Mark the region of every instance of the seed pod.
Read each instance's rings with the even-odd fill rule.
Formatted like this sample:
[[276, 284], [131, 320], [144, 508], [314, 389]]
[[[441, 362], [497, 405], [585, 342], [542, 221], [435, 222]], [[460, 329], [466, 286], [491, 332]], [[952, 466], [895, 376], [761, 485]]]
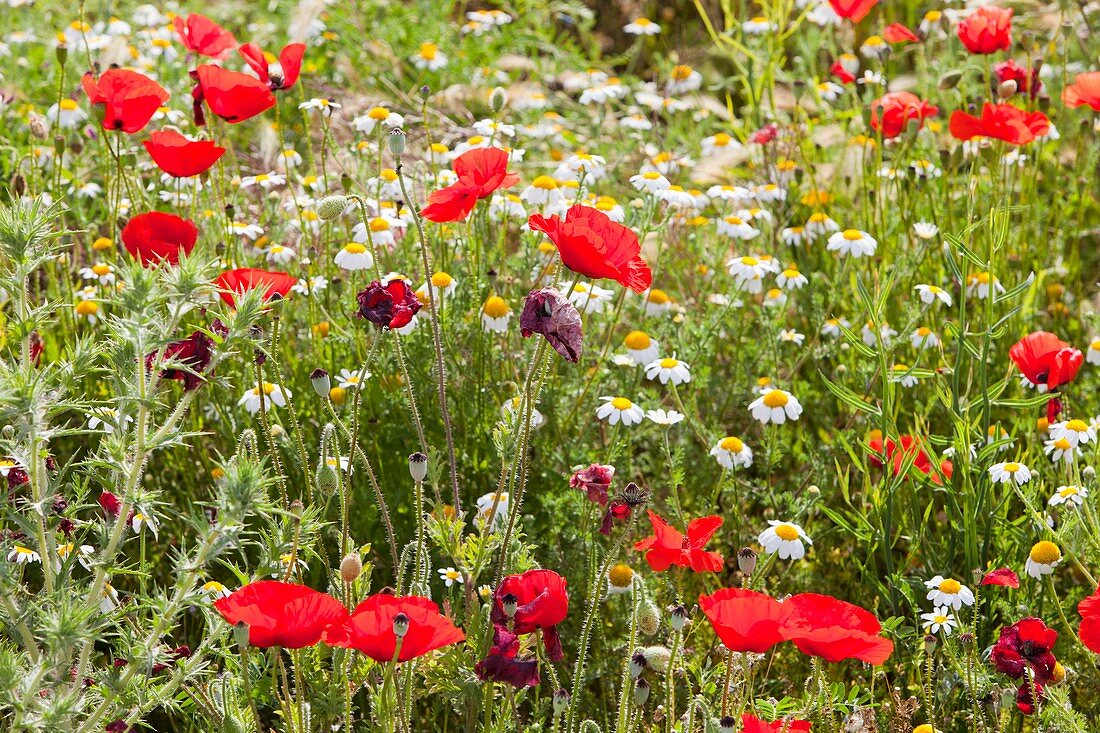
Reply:
[[427, 475], [428, 469], [428, 457], [424, 454], [420, 452], [415, 452], [409, 456], [409, 470], [412, 477], [415, 482], [419, 483], [424, 481]]
[[353, 552], [346, 555], [342, 560], [340, 564], [340, 574], [343, 581], [347, 583], [354, 582], [362, 572], [363, 566], [361, 558], [358, 553]]
[[317, 213], [322, 220], [329, 221], [333, 220], [340, 216], [347, 208], [350, 201], [348, 197], [338, 194], [334, 194], [322, 198], [317, 207]]

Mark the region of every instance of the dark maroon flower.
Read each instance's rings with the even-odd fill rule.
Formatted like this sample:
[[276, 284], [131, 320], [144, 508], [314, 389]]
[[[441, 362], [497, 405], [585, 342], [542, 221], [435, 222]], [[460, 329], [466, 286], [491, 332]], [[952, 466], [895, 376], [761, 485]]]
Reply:
[[373, 281], [356, 296], [359, 306], [357, 315], [383, 328], [397, 329], [407, 325], [421, 308], [421, 304], [406, 281], [397, 278], [384, 283]]
[[66, 518], [62, 518], [58, 523], [57, 527], [58, 531], [62, 532], [66, 537], [70, 537], [75, 529], [75, 523], [70, 519]]
[[112, 492], [103, 491], [98, 499], [98, 503], [107, 515], [111, 517], [118, 517], [121, 509], [121, 502]]
[[1057, 661], [1052, 651], [1057, 639], [1057, 632], [1049, 628], [1041, 619], [1030, 617], [1001, 629], [1000, 636], [991, 653], [991, 662], [998, 671], [1014, 679], [1022, 678], [1026, 667], [1030, 667], [1036, 680], [1044, 683], [1052, 680]]
[[527, 297], [520, 318], [521, 333], [525, 339], [536, 333], [543, 335], [554, 349], [565, 359], [572, 362], [578, 362], [583, 346], [583, 335], [581, 318], [575, 307], [558, 291], [552, 288], [545, 288], [531, 291]]
[[16, 489], [29, 483], [29, 476], [25, 468], [20, 465], [16, 464], [7, 468], [5, 475], [7, 479], [9, 491], [13, 491]]
[[614, 466], [593, 463], [587, 468], [574, 472], [569, 481], [569, 487], [586, 491], [588, 500], [605, 507], [608, 503], [608, 491], [615, 472]]
[[518, 688], [537, 686], [540, 682], [537, 659], [533, 657], [518, 657], [519, 647], [519, 636], [499, 624], [495, 624], [493, 644], [486, 657], [475, 665], [475, 672], [481, 680], [506, 683]]
[[[185, 390], [195, 390], [204, 383], [202, 375], [209, 366], [213, 358], [213, 340], [202, 331], [196, 330], [188, 338], [172, 342], [165, 348], [162, 362], [174, 362], [185, 368], [166, 368], [161, 371], [161, 378], [183, 381]], [[146, 369], [152, 369], [157, 352], [146, 355]]]
[[1035, 698], [1038, 697], [1038, 702], [1042, 702], [1045, 696], [1043, 685], [1038, 682], [1034, 682], [1034, 695], [1031, 683], [1026, 682], [1018, 687], [1016, 698], [1018, 708], [1024, 715], [1033, 715], [1037, 706]]
[[117, 719], [105, 725], [105, 730], [108, 733], [127, 733], [130, 729], [123, 719]]
[[599, 531], [605, 535], [610, 535], [612, 527], [614, 521], [625, 521], [630, 517], [634, 509], [644, 505], [648, 498], [648, 491], [631, 481], [610, 503], [605, 514]]
[[38, 331], [32, 331], [30, 335], [30, 347], [29, 356], [36, 366], [40, 365], [41, 359], [44, 349], [44, 342]]

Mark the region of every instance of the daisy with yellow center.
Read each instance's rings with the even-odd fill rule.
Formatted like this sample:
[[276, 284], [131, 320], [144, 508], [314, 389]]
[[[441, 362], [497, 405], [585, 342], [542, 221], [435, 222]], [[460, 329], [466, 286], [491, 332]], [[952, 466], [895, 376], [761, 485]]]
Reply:
[[994, 483], [1007, 484], [1013, 482], [1019, 485], [1025, 485], [1031, 478], [1031, 470], [1025, 465], [1018, 462], [1003, 462], [992, 465], [988, 470], [991, 479]]
[[1031, 578], [1040, 579], [1044, 576], [1052, 574], [1055, 568], [1060, 561], [1062, 556], [1059, 547], [1050, 541], [1040, 541], [1032, 547], [1025, 565], [1025, 571]]
[[238, 406], [243, 406], [249, 414], [256, 414], [261, 408], [261, 399], [265, 410], [271, 410], [272, 406], [285, 407], [287, 396], [292, 396], [290, 390], [269, 382], [263, 382], [262, 389], [258, 386], [248, 390], [238, 402]]
[[761, 395], [748, 406], [753, 418], [766, 425], [770, 423], [780, 425], [789, 420], [794, 421], [798, 419], [802, 413], [802, 406], [792, 394], [783, 390], [773, 389]]
[[520, 193], [520, 199], [524, 202], [535, 206], [554, 205], [561, 204], [565, 198], [565, 194], [557, 179], [547, 175], [540, 175], [535, 178], [529, 186]]
[[371, 254], [366, 245], [356, 242], [349, 242], [338, 252], [334, 259], [334, 263], [343, 270], [352, 271], [364, 270], [373, 268], [374, 264], [373, 256]]
[[627, 354], [634, 363], [640, 366], [646, 365], [659, 357], [659, 344], [644, 332], [636, 330], [628, 333], [624, 340], [624, 345], [627, 350]]
[[231, 593], [226, 586], [219, 582], [211, 580], [213, 581], [207, 581], [202, 587], [203, 592], [215, 600], [227, 597], [232, 594]]
[[[436, 299], [449, 297], [453, 295], [457, 287], [457, 281], [450, 274], [440, 271], [435, 273], [431, 276], [430, 281]], [[426, 296], [428, 289], [428, 283], [424, 283], [419, 290], [422, 290]]]
[[[942, 632], [946, 635], [950, 635], [958, 625], [958, 621], [952, 612], [951, 609], [945, 606], [938, 606], [931, 612], [922, 614], [921, 616], [925, 633], [936, 634]], [[931, 732], [931, 726], [918, 726], [918, 728], [926, 728]]]
[[935, 348], [940, 345], [939, 337], [930, 328], [922, 326], [915, 329], [910, 336], [910, 342], [912, 347], [918, 349]]
[[652, 36], [660, 33], [662, 27], [645, 17], [640, 17], [623, 27], [623, 31], [629, 35], [642, 36]]
[[800, 560], [806, 555], [806, 545], [812, 545], [812, 540], [807, 536], [802, 527], [796, 524], [774, 520], [769, 520], [769, 527], [759, 535], [758, 541], [767, 554], [778, 554], [779, 558], [785, 560]]
[[816, 235], [821, 235], [839, 231], [839, 225], [826, 214], [819, 212], [814, 212], [808, 219], [805, 225], [805, 229], [810, 233]]
[[689, 382], [691, 378], [688, 364], [673, 358], [664, 358], [655, 360], [645, 365], [645, 373], [648, 380], [659, 380], [661, 384], [672, 383], [674, 387]]
[[597, 419], [604, 421], [613, 426], [621, 423], [627, 427], [640, 423], [644, 417], [644, 410], [627, 398], [621, 397], [604, 396], [600, 397], [602, 404], [597, 408], [596, 415]]
[[648, 170], [641, 173], [636, 174], [629, 179], [631, 184], [639, 191], [652, 194], [669, 189], [671, 185], [667, 178], [658, 171], [654, 170]]
[[1056, 438], [1052, 437], [1044, 442], [1044, 453], [1049, 456], [1054, 463], [1061, 461], [1068, 463], [1072, 463], [1078, 452], [1078, 450], [1069, 439], [1063, 436]]
[[648, 291], [644, 294], [645, 302], [645, 311], [647, 316], [656, 316], [666, 314], [672, 309], [673, 301], [665, 291], [654, 288]]
[[716, 226], [718, 233], [743, 241], [748, 241], [758, 236], [761, 233], [749, 223], [739, 216], [735, 215], [730, 215], [716, 220]]
[[512, 313], [504, 299], [499, 296], [492, 295], [485, 302], [482, 309], [481, 321], [483, 330], [488, 333], [506, 333]]
[[419, 69], [425, 69], [431, 71], [435, 71], [444, 67], [447, 63], [448, 59], [434, 42], [422, 42], [416, 52], [410, 57], [410, 61]]
[[635, 578], [635, 574], [632, 568], [626, 563], [620, 562], [612, 566], [608, 572], [608, 592], [613, 595], [626, 593], [630, 591]]
[[456, 584], [464, 584], [464, 575], [453, 567], [448, 567], [439, 569], [438, 572], [446, 587], [451, 587]]
[[856, 258], [871, 256], [875, 253], [877, 246], [877, 241], [866, 232], [855, 229], [848, 229], [836, 232], [830, 236], [826, 250], [836, 252], [842, 256], [849, 256]]
[[796, 264], [792, 263], [777, 276], [776, 281], [780, 288], [791, 290], [800, 289], [808, 283], [808, 278], [800, 272]]
[[1050, 437], [1054, 439], [1066, 439], [1071, 446], [1075, 448], [1083, 444], [1096, 441], [1096, 428], [1079, 418], [1060, 422], [1049, 425]]
[[22, 545], [15, 545], [7, 556], [9, 561], [21, 565], [32, 563], [37, 563], [41, 562], [41, 558], [38, 552]]
[[941, 575], [937, 575], [924, 583], [928, 589], [926, 599], [932, 601], [934, 606], [943, 606], [958, 610], [963, 606], [972, 606], [975, 601], [973, 592], [958, 581]]
[[728, 470], [738, 467], [747, 468], [753, 464], [753, 453], [750, 447], [737, 437], [727, 436], [718, 442], [710, 451], [710, 455], [714, 456], [719, 465]]
[[1079, 507], [1083, 505], [1085, 500], [1088, 496], [1088, 490], [1085, 486], [1070, 485], [1059, 487], [1055, 493], [1048, 499], [1048, 505], [1053, 506], [1064, 505], [1071, 508]]
[[899, 363], [892, 366], [892, 381], [899, 383], [904, 387], [909, 388], [915, 386], [918, 381], [917, 377], [913, 374], [910, 366], [902, 363]]

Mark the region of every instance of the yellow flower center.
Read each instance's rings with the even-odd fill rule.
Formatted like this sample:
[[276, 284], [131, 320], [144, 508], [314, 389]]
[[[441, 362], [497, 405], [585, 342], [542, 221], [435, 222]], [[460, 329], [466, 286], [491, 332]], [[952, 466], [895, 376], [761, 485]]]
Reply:
[[1071, 430], [1075, 432], [1084, 433], [1088, 431], [1088, 424], [1082, 420], [1078, 419], [1074, 419], [1067, 422], [1065, 426], [1067, 430]]
[[350, 254], [360, 254], [365, 253], [366, 249], [365, 245], [358, 243], [353, 242], [346, 245], [345, 244], [344, 251]]
[[717, 147], [724, 147], [730, 144], [732, 140], [731, 136], [723, 132], [719, 132], [713, 136], [713, 145]]
[[1008, 473], [1013, 474], [1017, 472], [1020, 468], [1019, 464], [1015, 463], [1006, 463], [1003, 468]]
[[470, 137], [467, 144], [474, 145], [479, 145], [485, 141], [485, 137], [478, 135]]
[[783, 294], [781, 290], [776, 288], [773, 288], [768, 290], [765, 297], [769, 300], [773, 300], [781, 298]]
[[789, 401], [788, 397], [782, 390], [771, 390], [763, 397], [763, 404], [770, 408], [785, 407]]
[[95, 301], [89, 300], [81, 300], [76, 305], [75, 310], [78, 315], [87, 316], [95, 315], [99, 311], [99, 306]]
[[1040, 541], [1033, 546], [1029, 556], [1033, 563], [1044, 565], [1050, 565], [1057, 561], [1061, 558], [1061, 552], [1057, 545], [1049, 541]]
[[1055, 449], [1059, 450], [1064, 451], [1070, 450], [1072, 446], [1067, 438], [1061, 438], [1056, 440], [1054, 444]]
[[633, 580], [634, 572], [630, 566], [621, 562], [616, 564], [610, 569], [608, 577], [611, 585], [616, 588], [627, 588]]
[[642, 17], [635, 20], [634, 23], [635, 25], [644, 27], [652, 24], [652, 21], [644, 17]]
[[744, 447], [743, 441], [736, 437], [724, 437], [720, 443], [720, 447], [724, 450], [733, 453], [740, 453]]
[[765, 24], [768, 22], [766, 17], [760, 16], [755, 16], [749, 21], [755, 24]]
[[670, 369], [674, 368], [679, 365], [678, 359], [670, 358], [665, 358], [660, 361], [660, 367], [666, 369]]
[[99, 276], [103, 276], [108, 274], [111, 272], [111, 268], [109, 265], [102, 263], [98, 263], [92, 267], [94, 273]]
[[1058, 493], [1060, 497], [1065, 498], [1076, 495], [1079, 493], [1078, 487], [1072, 486], [1068, 486], [1062, 488]]
[[329, 396], [334, 405], [339, 405], [343, 404], [346, 398], [346, 389], [334, 385], [330, 390]]
[[445, 272], [436, 272], [432, 277], [432, 284], [438, 288], [444, 288], [449, 287], [456, 280]]
[[927, 336], [932, 333], [931, 329], [927, 327], [921, 327], [917, 329], [917, 334], [922, 338]]
[[369, 225], [372, 232], [379, 232], [388, 231], [390, 228], [389, 222], [384, 218], [380, 217], [376, 217], [371, 220]]
[[853, 229], [847, 229], [843, 231], [843, 235], [844, 239], [851, 241], [857, 241], [863, 238], [863, 234], [861, 231]]
[[946, 594], [951, 594], [949, 595], [957, 594], [961, 589], [961, 583], [953, 579], [944, 579], [938, 586], [938, 590]]
[[436, 44], [429, 42], [425, 42], [420, 45], [419, 52], [420, 56], [424, 59], [430, 61], [435, 59], [438, 53], [438, 47]]
[[624, 411], [629, 409], [634, 405], [629, 399], [621, 397], [616, 397], [611, 401], [611, 405], [618, 411]]
[[672, 79], [678, 81], [683, 81], [689, 78], [693, 71], [692, 67], [688, 65], [678, 65], [672, 70], [671, 75]]
[[382, 170], [379, 177], [388, 182], [392, 182], [397, 180], [398, 176], [395, 170], [387, 168]]
[[503, 298], [494, 295], [489, 297], [486, 301], [483, 307], [483, 313], [490, 318], [499, 318], [505, 316], [508, 312], [508, 308], [506, 303]]
[[780, 524], [775, 527], [775, 534], [781, 539], [785, 541], [792, 541], [798, 539], [799, 535], [797, 530], [793, 525], [787, 524]]
[[758, 387], [764, 387], [769, 386], [772, 382], [772, 378], [765, 376], [759, 377], [756, 381]]
[[99, 251], [112, 248], [113, 246], [113, 241], [106, 237], [99, 237], [92, 244], [93, 249]]
[[751, 256], [745, 256], [741, 258], [741, 264], [748, 266], [755, 266], [758, 264], [758, 260]]
[[388, 118], [390, 113], [388, 109], [384, 107], [378, 106], [370, 109], [368, 113], [368, 118], [378, 121], [383, 121]]
[[539, 189], [546, 190], [556, 190], [558, 187], [557, 181], [553, 177], [545, 175], [541, 175], [532, 180], [532, 186]]
[[647, 349], [651, 343], [650, 337], [645, 333], [641, 331], [632, 331], [624, 338], [624, 344], [628, 349], [636, 351]]
[[657, 289], [651, 289], [647, 298], [647, 302], [660, 305], [667, 304], [670, 300], [669, 296], [663, 290]]

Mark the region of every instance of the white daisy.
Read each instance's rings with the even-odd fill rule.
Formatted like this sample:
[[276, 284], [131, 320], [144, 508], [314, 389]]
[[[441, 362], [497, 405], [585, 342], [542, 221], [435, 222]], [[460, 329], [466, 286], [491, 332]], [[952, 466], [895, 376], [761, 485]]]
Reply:
[[836, 232], [830, 236], [827, 245], [827, 250], [837, 252], [843, 256], [851, 256], [856, 258], [873, 255], [877, 247], [877, 241], [867, 233], [856, 229], [848, 229]]
[[647, 419], [658, 425], [665, 427], [669, 427], [678, 423], [685, 419], [684, 415], [674, 410], [654, 409], [646, 411], [645, 416]]
[[457, 583], [459, 584], [463, 584], [465, 579], [463, 574], [453, 567], [446, 567], [438, 570], [440, 577], [448, 588]]
[[938, 607], [943, 606], [958, 610], [963, 606], [972, 606], [975, 601], [974, 593], [967, 587], [952, 578], [946, 578], [941, 575], [937, 575], [924, 583], [929, 590], [925, 597]]
[[777, 553], [780, 559], [801, 560], [807, 552], [804, 543], [812, 545], [812, 541], [800, 526], [792, 523], [773, 520], [769, 520], [769, 527], [759, 535], [758, 541], [769, 555]]
[[1046, 575], [1051, 575], [1061, 559], [1061, 552], [1057, 545], [1049, 541], [1041, 541], [1033, 545], [1025, 565], [1025, 571], [1031, 578], [1040, 579]]
[[958, 625], [958, 621], [949, 608], [941, 606], [937, 606], [932, 612], [925, 613], [921, 615], [921, 619], [925, 622], [923, 626], [925, 633], [930, 633], [934, 634], [942, 632], [946, 635], [950, 635]]
[[752, 402], [749, 406], [750, 412], [754, 418], [763, 424], [773, 423], [778, 425], [784, 423], [788, 420], [797, 420], [802, 413], [802, 407], [796, 398], [790, 393], [783, 390], [773, 389]]
[[263, 400], [265, 410], [270, 410], [272, 406], [285, 407], [286, 403], [286, 396], [293, 396], [290, 390], [269, 382], [264, 382], [262, 386], [263, 398], [261, 398], [261, 390], [259, 386], [249, 389], [238, 402], [238, 406], [244, 406], [249, 414], [256, 414], [259, 410]]
[[727, 436], [722, 439], [711, 449], [710, 453], [724, 469], [738, 467], [749, 468], [753, 462], [753, 453], [750, 447], [737, 437]]
[[1002, 462], [993, 465], [988, 469], [991, 480], [995, 483], [1007, 484], [1014, 481], [1017, 485], [1022, 485], [1028, 482], [1031, 478], [1031, 474], [1030, 470], [1026, 465], [1016, 462]]
[[673, 357], [655, 360], [645, 365], [644, 369], [647, 380], [659, 380], [661, 384], [666, 384], [671, 381], [674, 387], [689, 382], [691, 378], [689, 365]]
[[600, 396], [602, 403], [596, 411], [596, 417], [612, 426], [617, 425], [620, 421], [625, 427], [640, 423], [645, 415], [643, 409], [625, 397]]
[[1071, 507], [1078, 507], [1083, 505], [1085, 500], [1088, 496], [1088, 490], [1085, 486], [1069, 485], [1059, 487], [1055, 493], [1048, 499], [1048, 505], [1053, 506], [1065, 505]]

